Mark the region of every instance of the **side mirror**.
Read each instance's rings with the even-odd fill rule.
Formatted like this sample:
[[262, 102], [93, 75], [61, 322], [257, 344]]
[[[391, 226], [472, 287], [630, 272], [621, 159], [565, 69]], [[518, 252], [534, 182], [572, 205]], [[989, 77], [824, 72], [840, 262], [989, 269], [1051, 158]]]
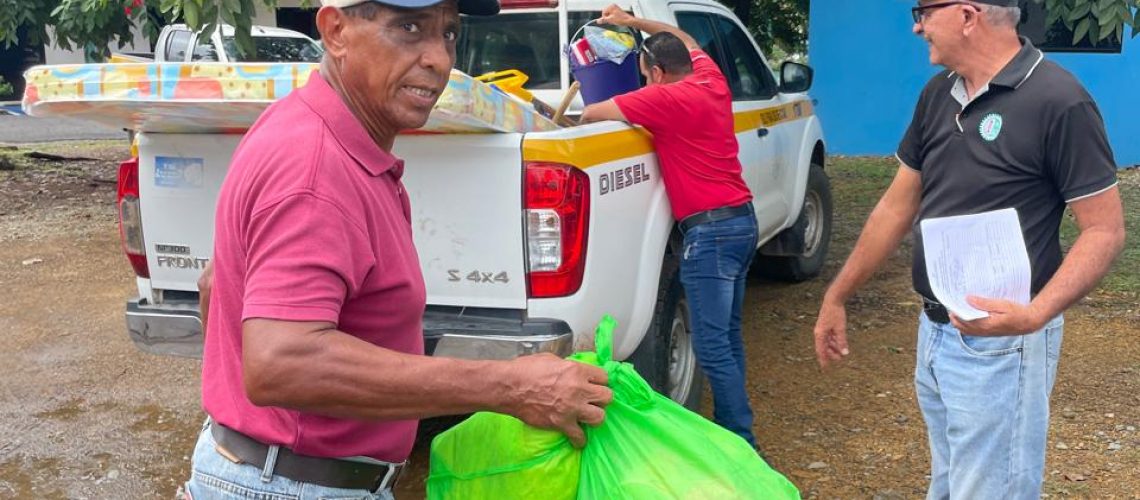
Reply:
[[782, 64], [780, 74], [780, 93], [800, 93], [808, 91], [812, 85], [813, 77], [813, 71], [809, 66], [789, 61]]

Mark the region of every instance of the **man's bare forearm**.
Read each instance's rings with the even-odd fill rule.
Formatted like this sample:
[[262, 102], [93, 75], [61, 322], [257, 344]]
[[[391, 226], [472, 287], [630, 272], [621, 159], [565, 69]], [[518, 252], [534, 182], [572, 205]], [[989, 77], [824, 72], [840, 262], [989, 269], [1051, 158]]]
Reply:
[[1125, 246], [1125, 233], [1122, 207], [1118, 191], [1114, 188], [1095, 199], [1085, 201], [1086, 207], [1074, 203], [1073, 210], [1078, 219], [1078, 224], [1083, 226], [1079, 235], [1056, 273], [1034, 299], [1030, 305], [1040, 322], [1045, 322], [1063, 312], [1093, 290], [1110, 269]]
[[1047, 320], [1060, 314], [1094, 289], [1111, 268], [1123, 245], [1123, 235], [1118, 236], [1103, 232], [1088, 232], [1080, 235], [1067, 255], [1058, 271], [1033, 301], [1031, 305], [1043, 319]]
[[898, 247], [901, 241], [910, 230], [918, 210], [920, 187], [918, 173], [906, 167], [901, 167], [898, 175], [871, 213], [851, 254], [824, 297], [824, 301], [839, 304], [845, 304], [860, 287], [864, 285]]
[[[515, 388], [515, 378], [507, 362], [457, 360], [405, 354], [379, 347], [338, 330], [327, 329], [308, 334], [305, 340], [284, 343], [258, 342], [261, 352], [252, 353], [247, 350], [244, 358], [246, 389], [252, 401], [260, 406], [276, 406], [332, 416], [376, 420], [418, 419], [442, 415], [467, 413], [485, 410], [505, 411], [507, 397]], [[274, 332], [259, 332], [264, 337]]]

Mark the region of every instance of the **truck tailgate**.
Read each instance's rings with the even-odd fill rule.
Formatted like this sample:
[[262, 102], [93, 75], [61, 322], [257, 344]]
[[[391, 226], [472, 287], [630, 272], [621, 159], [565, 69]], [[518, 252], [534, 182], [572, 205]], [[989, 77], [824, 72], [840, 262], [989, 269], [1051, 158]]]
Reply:
[[453, 134], [449, 135], [403, 135], [397, 139], [394, 153], [406, 162], [404, 181], [411, 200], [413, 232], [426, 284], [428, 303], [434, 305], [525, 309], [527, 296], [523, 203], [523, 168], [521, 156], [522, 134]]
[[139, 176], [141, 209], [147, 260], [153, 289], [197, 291], [197, 280], [213, 252], [213, 230], [216, 199], [234, 150], [241, 139], [242, 135], [200, 134], [145, 134], [139, 134]]
[[[411, 200], [413, 232], [428, 293], [428, 303], [435, 305], [525, 309], [527, 292], [523, 232], [521, 134], [473, 134], [465, 135], [404, 135], [396, 141], [395, 154], [406, 161], [404, 180]], [[242, 136], [195, 134], [140, 134], [140, 181], [144, 234], [153, 289], [196, 291], [196, 281], [212, 252], [216, 198], [233, 152]]]

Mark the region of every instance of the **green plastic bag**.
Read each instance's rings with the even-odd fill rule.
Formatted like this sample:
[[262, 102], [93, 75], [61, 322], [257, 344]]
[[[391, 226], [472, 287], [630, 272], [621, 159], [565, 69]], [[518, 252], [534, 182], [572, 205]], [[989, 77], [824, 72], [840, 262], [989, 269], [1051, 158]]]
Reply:
[[586, 427], [587, 444], [582, 452], [578, 499], [754, 499], [775, 500], [800, 498], [797, 488], [782, 475], [769, 467], [745, 440], [654, 391], [630, 364], [612, 361], [612, 332], [616, 322], [607, 315], [598, 327], [596, 338], [597, 354], [594, 360], [582, 355], [581, 361], [594, 361], [607, 371], [615, 399], [606, 408], [606, 419], [599, 427]]
[[487, 412], [478, 413], [434, 438], [431, 446], [427, 496], [428, 500], [600, 499], [800, 499], [798, 491], [785, 477], [770, 468], [743, 439], [653, 391], [630, 364], [612, 361], [612, 336], [616, 322], [607, 315], [598, 326], [596, 337], [597, 351], [577, 353], [569, 359], [605, 368], [615, 399], [606, 409], [606, 420], [598, 427], [586, 426], [587, 444], [583, 450], [576, 450], [561, 432], [533, 428], [513, 417]]
[[430, 453], [430, 471], [426, 486], [428, 500], [533, 499], [572, 500], [576, 498], [581, 452], [574, 448], [562, 433], [534, 428], [511, 416], [487, 412], [480, 412], [435, 437], [432, 442]]

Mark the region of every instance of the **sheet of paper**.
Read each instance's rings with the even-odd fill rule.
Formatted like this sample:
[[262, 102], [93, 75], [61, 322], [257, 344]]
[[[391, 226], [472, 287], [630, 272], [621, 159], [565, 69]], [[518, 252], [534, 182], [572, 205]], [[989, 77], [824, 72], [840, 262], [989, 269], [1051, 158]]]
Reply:
[[927, 273], [935, 298], [951, 312], [966, 321], [987, 317], [988, 313], [974, 308], [967, 303], [966, 297], [970, 295], [1012, 301], [1023, 304], [1029, 304], [1031, 273], [1029, 260], [1016, 209], [1010, 208], [970, 215], [928, 219], [920, 221]]

